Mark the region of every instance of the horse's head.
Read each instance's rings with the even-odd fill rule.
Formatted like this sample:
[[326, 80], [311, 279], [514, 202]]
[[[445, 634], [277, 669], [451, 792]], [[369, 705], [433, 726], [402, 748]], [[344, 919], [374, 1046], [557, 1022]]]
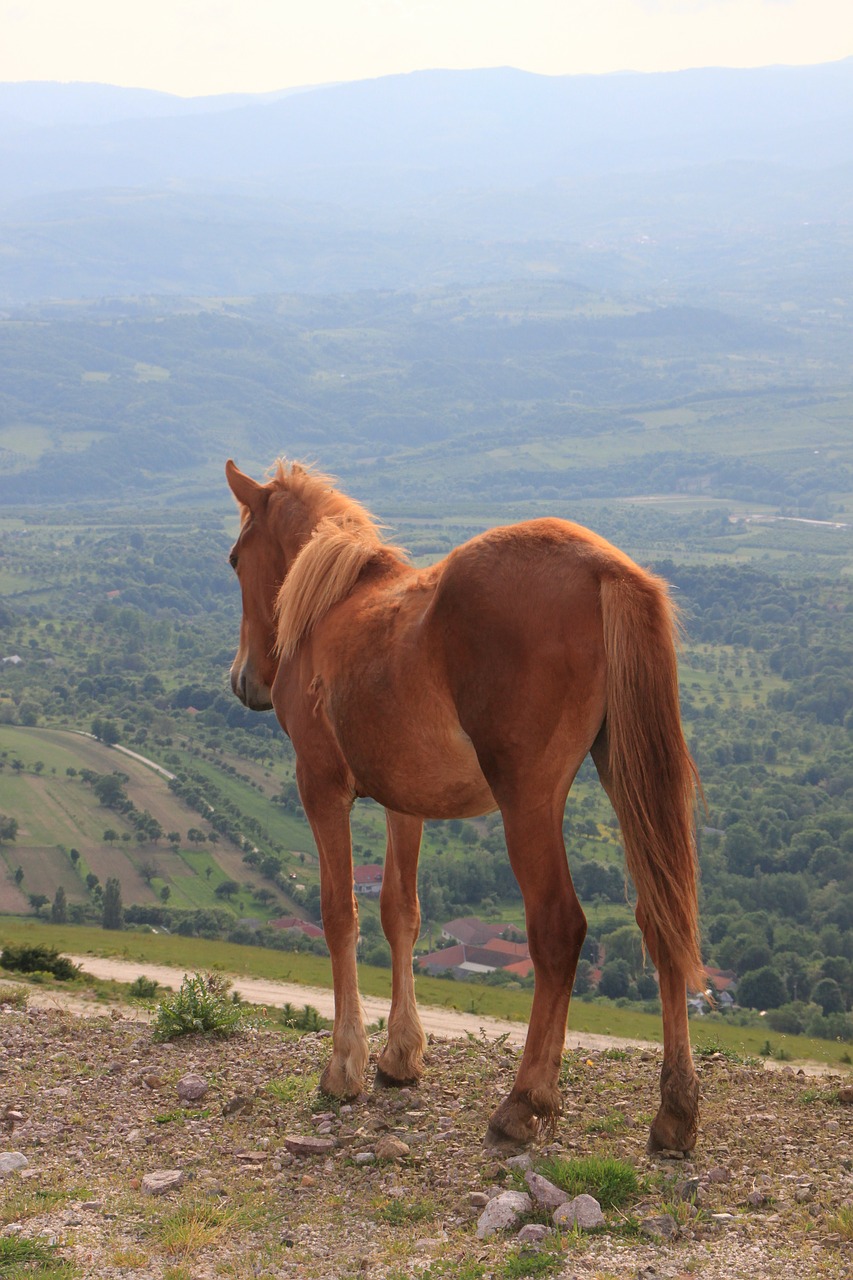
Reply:
[[[298, 463], [287, 464], [283, 459], [278, 461], [271, 481], [261, 485], [242, 472], [230, 459], [226, 464], [226, 479], [241, 509], [241, 531], [229, 557], [241, 584], [243, 612], [239, 647], [230, 671], [233, 691], [247, 707], [258, 711], [272, 708], [272, 692], [282, 652], [286, 659], [300, 638], [310, 630], [316, 620], [350, 588], [362, 567], [383, 544], [375, 521], [364, 508], [337, 490], [331, 478]], [[310, 539], [319, 551], [332, 549], [337, 570], [327, 583], [322, 556], [306, 561], [299, 555]], [[287, 576], [297, 557], [305, 572]], [[283, 583], [294, 586], [285, 609]], [[324, 529], [334, 535], [333, 543], [319, 536]]]
[[229, 486], [241, 509], [241, 530], [228, 558], [239, 579], [242, 596], [242, 616], [239, 645], [230, 673], [232, 691], [249, 708], [257, 711], [272, 709], [271, 691], [278, 667], [275, 610], [276, 598], [287, 569], [287, 551], [282, 542], [275, 510], [278, 492], [274, 484], [259, 484], [241, 471], [230, 459], [226, 464], [226, 476]]

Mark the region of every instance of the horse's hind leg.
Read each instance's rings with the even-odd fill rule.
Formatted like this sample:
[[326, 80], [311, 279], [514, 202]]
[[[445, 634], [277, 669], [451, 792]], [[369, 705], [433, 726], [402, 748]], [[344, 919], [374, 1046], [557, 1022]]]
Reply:
[[489, 1136], [492, 1141], [524, 1143], [552, 1129], [562, 1109], [559, 1080], [569, 1005], [579, 953], [586, 933], [586, 920], [571, 882], [561, 830], [563, 806], [550, 803], [538, 809], [502, 806], [509, 857], [523, 896], [530, 954], [534, 965], [535, 989], [525, 1048], [512, 1090], [489, 1119]]
[[[671, 962], [653, 930], [648, 928], [640, 904], [636, 911], [636, 917], [652, 960], [657, 970], [662, 1010], [664, 1053], [660, 1082], [661, 1104], [651, 1127], [648, 1143], [649, 1153], [665, 1149], [686, 1152], [693, 1150], [697, 1139], [699, 1116], [699, 1087], [692, 1057], [689, 1034], [685, 973]], [[602, 783], [619, 815], [610, 778], [606, 737], [603, 732], [592, 748], [592, 755]]]
[[423, 824], [421, 819], [386, 811], [387, 848], [380, 902], [382, 926], [392, 951], [392, 999], [388, 1025], [388, 1041], [378, 1061], [377, 1083], [386, 1087], [416, 1083], [422, 1072], [425, 1038], [416, 1007], [412, 966], [413, 949], [420, 930], [420, 913], [417, 892], [417, 867]]
[[664, 1057], [660, 1081], [661, 1104], [651, 1126], [647, 1147], [650, 1154], [664, 1149], [687, 1153], [693, 1150], [697, 1140], [699, 1117], [699, 1087], [690, 1046], [685, 976], [660, 953], [657, 938], [645, 928], [641, 910], [638, 906], [636, 916], [658, 974], [662, 1013], [664, 1044]]

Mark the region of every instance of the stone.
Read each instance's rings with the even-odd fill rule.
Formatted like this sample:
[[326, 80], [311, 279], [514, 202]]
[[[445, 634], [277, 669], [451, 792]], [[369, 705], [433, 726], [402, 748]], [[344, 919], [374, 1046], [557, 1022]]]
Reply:
[[671, 1239], [678, 1235], [678, 1225], [674, 1217], [669, 1214], [663, 1214], [644, 1219], [640, 1224], [640, 1230], [646, 1235], [654, 1238]]
[[539, 1244], [545, 1239], [553, 1234], [552, 1229], [543, 1224], [537, 1223], [527, 1223], [521, 1228], [516, 1237], [519, 1242], [523, 1244], [534, 1245]]
[[375, 1148], [376, 1157], [381, 1160], [399, 1160], [410, 1154], [410, 1148], [407, 1143], [392, 1135], [385, 1135], [377, 1141]]
[[240, 1095], [236, 1095], [223, 1105], [222, 1110], [223, 1116], [245, 1114], [247, 1115], [251, 1113], [254, 1103], [254, 1098], [250, 1096]]
[[555, 1209], [552, 1216], [555, 1225], [570, 1227], [577, 1226], [582, 1230], [588, 1230], [596, 1228], [604, 1223], [604, 1217], [599, 1203], [593, 1196], [582, 1194], [566, 1202]]
[[478, 1220], [476, 1233], [478, 1238], [484, 1239], [498, 1232], [516, 1228], [521, 1218], [533, 1211], [533, 1204], [530, 1196], [523, 1192], [506, 1191], [491, 1199]]
[[525, 1181], [535, 1203], [541, 1207], [549, 1210], [553, 1210], [570, 1201], [572, 1197], [543, 1176], [528, 1169], [525, 1175]]
[[284, 1144], [287, 1151], [296, 1156], [315, 1156], [328, 1154], [336, 1147], [335, 1139], [329, 1138], [296, 1135], [285, 1137]]
[[183, 1101], [196, 1101], [204, 1097], [209, 1087], [207, 1081], [200, 1075], [196, 1073], [188, 1073], [177, 1082], [176, 1089], [179, 1098]]
[[141, 1189], [144, 1194], [155, 1196], [163, 1195], [183, 1184], [184, 1174], [182, 1170], [173, 1169], [156, 1171], [144, 1175], [141, 1181]]
[[507, 1159], [506, 1164], [508, 1168], [514, 1169], [523, 1172], [531, 1169], [532, 1165], [532, 1157], [527, 1153], [521, 1153]]
[[838, 1100], [843, 1105], [853, 1105], [853, 1084], [848, 1084], [840, 1087], [838, 1091]]
[[5, 1176], [13, 1172], [26, 1168], [29, 1163], [28, 1159], [23, 1153], [15, 1151], [8, 1152], [0, 1152], [0, 1176]]
[[355, 1153], [354, 1160], [357, 1166], [363, 1166], [373, 1164], [376, 1162], [376, 1154], [370, 1151], [369, 1151]]

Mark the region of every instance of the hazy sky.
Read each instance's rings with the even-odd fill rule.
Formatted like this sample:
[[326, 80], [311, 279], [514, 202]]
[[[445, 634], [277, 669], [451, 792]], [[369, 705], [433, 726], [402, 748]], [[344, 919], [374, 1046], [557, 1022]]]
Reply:
[[157, 89], [184, 95], [267, 91], [294, 86], [364, 78], [431, 67], [465, 68], [510, 65], [545, 74], [665, 70], [707, 65], [749, 66], [826, 62], [853, 55], [853, 0], [143, 0], [0, 0], [0, 81], [40, 80], [95, 81]]

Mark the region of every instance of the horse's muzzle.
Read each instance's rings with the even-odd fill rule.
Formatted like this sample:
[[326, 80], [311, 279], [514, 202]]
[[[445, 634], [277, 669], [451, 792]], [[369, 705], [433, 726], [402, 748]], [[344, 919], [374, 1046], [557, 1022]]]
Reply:
[[266, 684], [256, 681], [247, 668], [247, 663], [240, 666], [233, 666], [230, 675], [232, 690], [237, 698], [250, 710], [259, 711], [264, 711], [272, 709], [271, 691]]

